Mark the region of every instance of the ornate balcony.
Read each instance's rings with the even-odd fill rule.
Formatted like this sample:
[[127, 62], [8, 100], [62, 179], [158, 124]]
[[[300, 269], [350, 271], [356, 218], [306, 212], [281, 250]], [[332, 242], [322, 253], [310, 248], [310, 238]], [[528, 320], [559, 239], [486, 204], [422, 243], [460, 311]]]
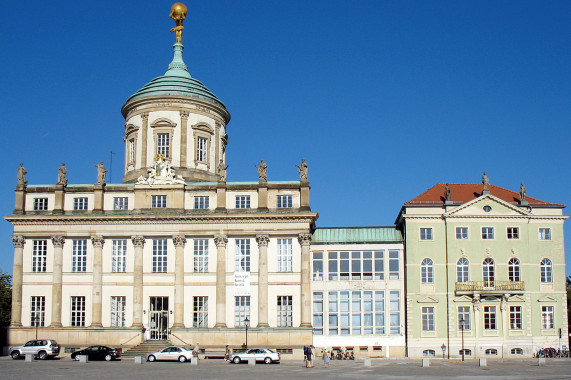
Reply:
[[456, 282], [455, 290], [457, 295], [471, 295], [476, 293], [484, 295], [503, 294], [509, 293], [510, 294], [522, 294], [525, 290], [523, 281], [516, 282], [506, 281], [470, 281], [468, 282]]

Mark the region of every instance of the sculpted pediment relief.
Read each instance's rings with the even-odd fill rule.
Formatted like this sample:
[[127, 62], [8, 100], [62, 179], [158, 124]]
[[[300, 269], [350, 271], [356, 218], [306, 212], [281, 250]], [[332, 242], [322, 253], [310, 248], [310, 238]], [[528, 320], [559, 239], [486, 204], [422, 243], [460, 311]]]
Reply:
[[550, 296], [544, 296], [546, 297], [541, 297], [543, 298], [538, 299], [538, 302], [556, 302], [558, 301], [554, 298]]
[[428, 296], [423, 298], [422, 298], [418, 300], [417, 299], [417, 303], [438, 303], [439, 301], [432, 297]]
[[[458, 207], [451, 210], [444, 214], [445, 217], [450, 217], [473, 216], [480, 217], [484, 216], [488, 217], [493, 216], [497, 217], [500, 216], [527, 216], [531, 215], [530, 212], [523, 208], [518, 207], [507, 202], [490, 194], [479, 197]], [[486, 205], [486, 207], [489, 211], [484, 210]]]

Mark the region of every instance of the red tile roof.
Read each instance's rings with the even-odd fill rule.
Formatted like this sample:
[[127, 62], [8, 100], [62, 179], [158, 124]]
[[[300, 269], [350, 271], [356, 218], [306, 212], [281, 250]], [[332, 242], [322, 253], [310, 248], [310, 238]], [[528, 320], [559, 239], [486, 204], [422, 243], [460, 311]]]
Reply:
[[[462, 204], [470, 201], [480, 196], [483, 190], [483, 184], [459, 184], [449, 183], [451, 200], [455, 204]], [[438, 183], [423, 193], [412, 200], [405, 203], [405, 205], [440, 205], [444, 204], [446, 183]], [[497, 186], [489, 184], [488, 188], [491, 194], [503, 200], [512, 204], [519, 204], [520, 198], [520, 194], [516, 192]], [[565, 207], [565, 205], [546, 202], [527, 196], [526, 199], [530, 206], [559, 207]]]

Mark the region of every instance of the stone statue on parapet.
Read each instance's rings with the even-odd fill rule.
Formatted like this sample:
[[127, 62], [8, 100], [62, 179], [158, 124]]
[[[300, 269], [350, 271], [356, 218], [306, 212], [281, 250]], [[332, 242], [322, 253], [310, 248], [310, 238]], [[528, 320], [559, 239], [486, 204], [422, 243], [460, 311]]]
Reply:
[[260, 165], [255, 167], [258, 169], [259, 182], [267, 182], [267, 165], [262, 158]]
[[490, 189], [488, 189], [489, 183], [489, 179], [485, 171], [482, 176], [482, 182], [484, 186], [483, 189], [485, 191]]
[[447, 183], [445, 187], [445, 200], [447, 201], [451, 201], [451, 190], [449, 184]]
[[223, 160], [221, 159], [218, 166], [218, 181], [221, 182], [226, 182], [227, 176], [227, 170], [228, 166], [224, 164]]
[[520, 201], [522, 201], [522, 202], [526, 200], [526, 188], [523, 182], [522, 181], [519, 192], [520, 196]]
[[296, 165], [297, 169], [298, 168], [300, 179], [303, 182], [308, 181], [308, 166], [306, 160], [302, 158], [302, 161], [300, 165]]
[[103, 161], [102, 161], [98, 164], [94, 164], [97, 168], [97, 180], [96, 184], [100, 185], [106, 183], [106, 175], [107, 171], [103, 164]]
[[173, 4], [171, 8], [171, 12], [169, 17], [175, 20], [176, 26], [170, 30], [171, 34], [174, 31], [176, 36], [175, 39], [176, 43], [182, 43], [182, 36], [184, 27], [182, 22], [185, 20], [187, 13], [187, 8], [184, 4], [176, 2], [178, 3]]
[[68, 182], [66, 175], [68, 172], [67, 167], [66, 169], [65, 163], [62, 163], [58, 171], [58, 180], [57, 185], [61, 185], [66, 186]]
[[20, 163], [20, 165], [17, 169], [17, 173], [18, 185], [24, 186], [26, 185], [28, 181], [26, 180], [25, 176], [27, 173], [26, 169], [24, 168], [22, 163]]
[[185, 180], [181, 175], [177, 175], [175, 171], [170, 162], [166, 160], [164, 155], [158, 153], [155, 163], [152, 167], [147, 169], [148, 178], [141, 176], [137, 179], [137, 184], [151, 185], [180, 184], [185, 184]]

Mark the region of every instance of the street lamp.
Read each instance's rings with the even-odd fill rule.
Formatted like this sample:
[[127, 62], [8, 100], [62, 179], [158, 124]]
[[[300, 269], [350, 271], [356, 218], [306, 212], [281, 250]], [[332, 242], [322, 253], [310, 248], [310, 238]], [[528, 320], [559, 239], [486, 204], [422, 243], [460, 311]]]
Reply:
[[444, 343], [441, 347], [443, 354], [443, 359], [445, 359], [446, 346]]
[[245, 342], [246, 350], [248, 347], [248, 328], [249, 318], [246, 316], [245, 320], [244, 318], [245, 326], [246, 338]]
[[39, 316], [36, 314], [34, 314], [33, 319], [33, 323], [35, 327], [35, 338], [37, 341], [38, 337], [38, 332]]
[[463, 318], [461, 318], [459, 322], [460, 322], [462, 338], [462, 360], [463, 362], [465, 358], [464, 343], [464, 326], [465, 322]]

